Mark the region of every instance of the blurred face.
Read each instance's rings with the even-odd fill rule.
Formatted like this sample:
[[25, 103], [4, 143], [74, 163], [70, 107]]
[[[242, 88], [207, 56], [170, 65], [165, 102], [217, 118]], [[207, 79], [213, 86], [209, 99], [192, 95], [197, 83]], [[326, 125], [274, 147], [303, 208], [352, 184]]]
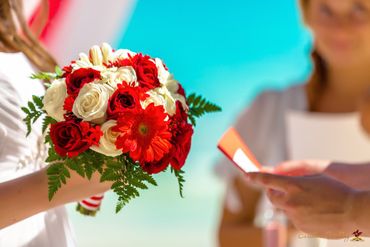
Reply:
[[307, 23], [312, 30], [315, 37], [316, 48], [323, 58], [330, 64], [338, 66], [344, 66], [359, 63], [370, 62], [370, 0], [310, 0], [305, 13]]

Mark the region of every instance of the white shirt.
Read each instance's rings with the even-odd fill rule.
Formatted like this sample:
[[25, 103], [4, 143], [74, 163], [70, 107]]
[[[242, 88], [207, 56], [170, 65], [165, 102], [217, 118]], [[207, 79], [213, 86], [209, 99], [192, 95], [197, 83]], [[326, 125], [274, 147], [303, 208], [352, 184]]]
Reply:
[[[26, 125], [22, 120], [25, 116], [21, 109], [22, 106], [26, 106], [28, 101], [31, 101], [33, 95], [44, 95], [44, 88], [40, 82], [30, 79], [30, 76], [34, 71], [27, 58], [21, 53], [0, 53], [0, 183], [6, 181], [37, 171], [41, 167], [45, 165], [43, 161], [45, 157], [43, 155], [44, 149], [42, 144], [43, 140], [41, 133], [41, 120], [36, 122], [30, 135], [26, 138]], [[0, 246], [13, 247], [41, 247], [45, 246], [68, 247], [75, 246], [74, 235], [71, 229], [66, 210], [64, 206], [45, 211], [30, 217], [17, 223], [0, 230]]]

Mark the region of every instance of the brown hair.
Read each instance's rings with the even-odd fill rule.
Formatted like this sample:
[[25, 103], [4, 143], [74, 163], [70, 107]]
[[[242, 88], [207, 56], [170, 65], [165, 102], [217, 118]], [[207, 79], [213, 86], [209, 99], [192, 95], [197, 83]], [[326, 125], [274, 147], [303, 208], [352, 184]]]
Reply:
[[[313, 71], [307, 83], [306, 87], [308, 99], [309, 109], [311, 111], [317, 111], [317, 103], [319, 99], [324, 91], [327, 84], [327, 68], [326, 64], [324, 60], [320, 55], [314, 47], [311, 54], [311, 60], [313, 64]], [[309, 0], [300, 0], [300, 5], [304, 19], [306, 19], [307, 9]]]
[[38, 69], [42, 71], [53, 71], [56, 64], [57, 64], [55, 60], [40, 43], [30, 30], [26, 21], [23, 15], [23, 11], [22, 0], [0, 0], [0, 50], [8, 52], [20, 52], [24, 53], [32, 64]]

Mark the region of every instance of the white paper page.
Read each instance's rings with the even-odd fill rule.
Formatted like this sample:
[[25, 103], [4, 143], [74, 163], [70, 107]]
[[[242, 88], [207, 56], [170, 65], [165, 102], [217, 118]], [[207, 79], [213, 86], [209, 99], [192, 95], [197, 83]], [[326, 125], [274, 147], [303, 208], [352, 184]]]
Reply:
[[351, 162], [363, 162], [370, 161], [370, 138], [362, 128], [359, 121], [359, 116], [357, 113], [341, 114], [306, 113], [291, 111], [286, 115], [288, 150], [290, 159], [298, 160], [303, 159], [326, 159]]

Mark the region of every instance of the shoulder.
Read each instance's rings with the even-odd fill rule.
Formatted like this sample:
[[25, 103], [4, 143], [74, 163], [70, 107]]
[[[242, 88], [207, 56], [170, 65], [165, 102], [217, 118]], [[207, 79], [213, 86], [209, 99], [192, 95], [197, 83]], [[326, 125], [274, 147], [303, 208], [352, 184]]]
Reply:
[[245, 108], [239, 116], [237, 122], [244, 121], [248, 119], [248, 122], [255, 122], [250, 119], [259, 120], [267, 120], [273, 118], [277, 115], [289, 109], [304, 110], [307, 102], [304, 89], [306, 85], [302, 84], [299, 85], [295, 85], [285, 89], [281, 90], [266, 90], [259, 94], [257, 96], [250, 105]]
[[258, 107], [270, 106], [271, 107], [276, 107], [282, 104], [286, 104], [286, 108], [287, 107], [291, 106], [288, 104], [294, 105], [295, 103], [304, 102], [305, 100], [305, 94], [304, 85], [300, 84], [301, 85], [295, 85], [282, 90], [277, 89], [273, 90], [268, 90], [264, 91], [257, 96], [255, 100], [252, 104], [251, 106]]

